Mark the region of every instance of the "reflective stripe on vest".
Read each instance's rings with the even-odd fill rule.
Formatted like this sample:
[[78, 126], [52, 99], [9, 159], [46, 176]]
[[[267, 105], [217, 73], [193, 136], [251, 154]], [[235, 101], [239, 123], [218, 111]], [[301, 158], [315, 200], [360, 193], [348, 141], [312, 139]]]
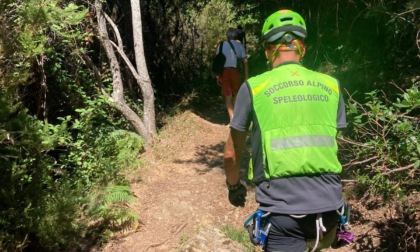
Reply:
[[271, 148], [273, 151], [285, 149], [304, 147], [322, 146], [327, 147], [334, 147], [334, 137], [321, 135], [309, 135], [305, 136], [297, 136], [289, 137], [274, 139], [271, 140]]

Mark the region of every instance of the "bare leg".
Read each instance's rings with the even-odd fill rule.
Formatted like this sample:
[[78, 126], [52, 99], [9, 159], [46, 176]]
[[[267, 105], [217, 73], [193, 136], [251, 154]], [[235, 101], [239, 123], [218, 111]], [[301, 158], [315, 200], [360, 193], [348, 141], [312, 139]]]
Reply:
[[236, 98], [236, 94], [232, 95], [232, 106], [234, 109]]
[[233, 101], [232, 96], [225, 96], [226, 107], [229, 115], [229, 119], [231, 120], [233, 116]]

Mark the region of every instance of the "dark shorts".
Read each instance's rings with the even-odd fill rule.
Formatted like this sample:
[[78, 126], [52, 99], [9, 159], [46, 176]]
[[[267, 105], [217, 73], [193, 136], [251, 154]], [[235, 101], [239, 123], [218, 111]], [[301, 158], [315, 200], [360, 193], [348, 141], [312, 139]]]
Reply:
[[[312, 239], [316, 239], [316, 214], [310, 214], [303, 218], [294, 218], [289, 215], [271, 213], [271, 221], [272, 225], [268, 235], [266, 244], [265, 251], [270, 252], [275, 252], [279, 251], [286, 252], [304, 252], [307, 248], [306, 240]], [[335, 211], [322, 213], [323, 225], [328, 231], [336, 227], [339, 217], [338, 213]]]

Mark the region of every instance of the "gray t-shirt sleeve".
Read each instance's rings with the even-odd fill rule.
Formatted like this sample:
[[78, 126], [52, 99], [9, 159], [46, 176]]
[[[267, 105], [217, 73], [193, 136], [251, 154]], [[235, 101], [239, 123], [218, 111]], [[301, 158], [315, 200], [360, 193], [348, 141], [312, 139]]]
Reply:
[[247, 56], [246, 51], [244, 47], [241, 43], [234, 40], [231, 41], [231, 42], [235, 49], [237, 59], [238, 58], [243, 58], [241, 59], [247, 58]]
[[339, 129], [343, 129], [347, 127], [346, 116], [345, 105], [341, 90], [340, 88], [339, 107], [338, 105], [337, 118], [337, 128]]
[[239, 131], [246, 131], [248, 130], [250, 125], [252, 108], [250, 92], [247, 84], [246, 82], [241, 85], [241, 86], [238, 92], [235, 104], [233, 113], [233, 117], [230, 123], [230, 127]]
[[241, 47], [238, 57], [241, 58], [247, 58], [246, 50], [245, 49], [243, 45], [241, 43], [240, 45], [240, 49]]

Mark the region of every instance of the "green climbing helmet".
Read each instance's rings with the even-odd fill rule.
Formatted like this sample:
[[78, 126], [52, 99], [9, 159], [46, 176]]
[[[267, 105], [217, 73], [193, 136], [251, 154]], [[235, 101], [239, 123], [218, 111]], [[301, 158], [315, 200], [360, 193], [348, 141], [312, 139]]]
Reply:
[[[262, 31], [262, 37], [265, 42], [270, 43], [286, 42], [290, 43], [294, 39], [299, 38], [303, 39], [307, 37], [306, 25], [304, 19], [297, 13], [290, 10], [280, 10], [270, 15], [266, 20], [263, 26]], [[281, 41], [282, 37], [286, 34], [292, 35], [287, 37], [285, 41]]]

